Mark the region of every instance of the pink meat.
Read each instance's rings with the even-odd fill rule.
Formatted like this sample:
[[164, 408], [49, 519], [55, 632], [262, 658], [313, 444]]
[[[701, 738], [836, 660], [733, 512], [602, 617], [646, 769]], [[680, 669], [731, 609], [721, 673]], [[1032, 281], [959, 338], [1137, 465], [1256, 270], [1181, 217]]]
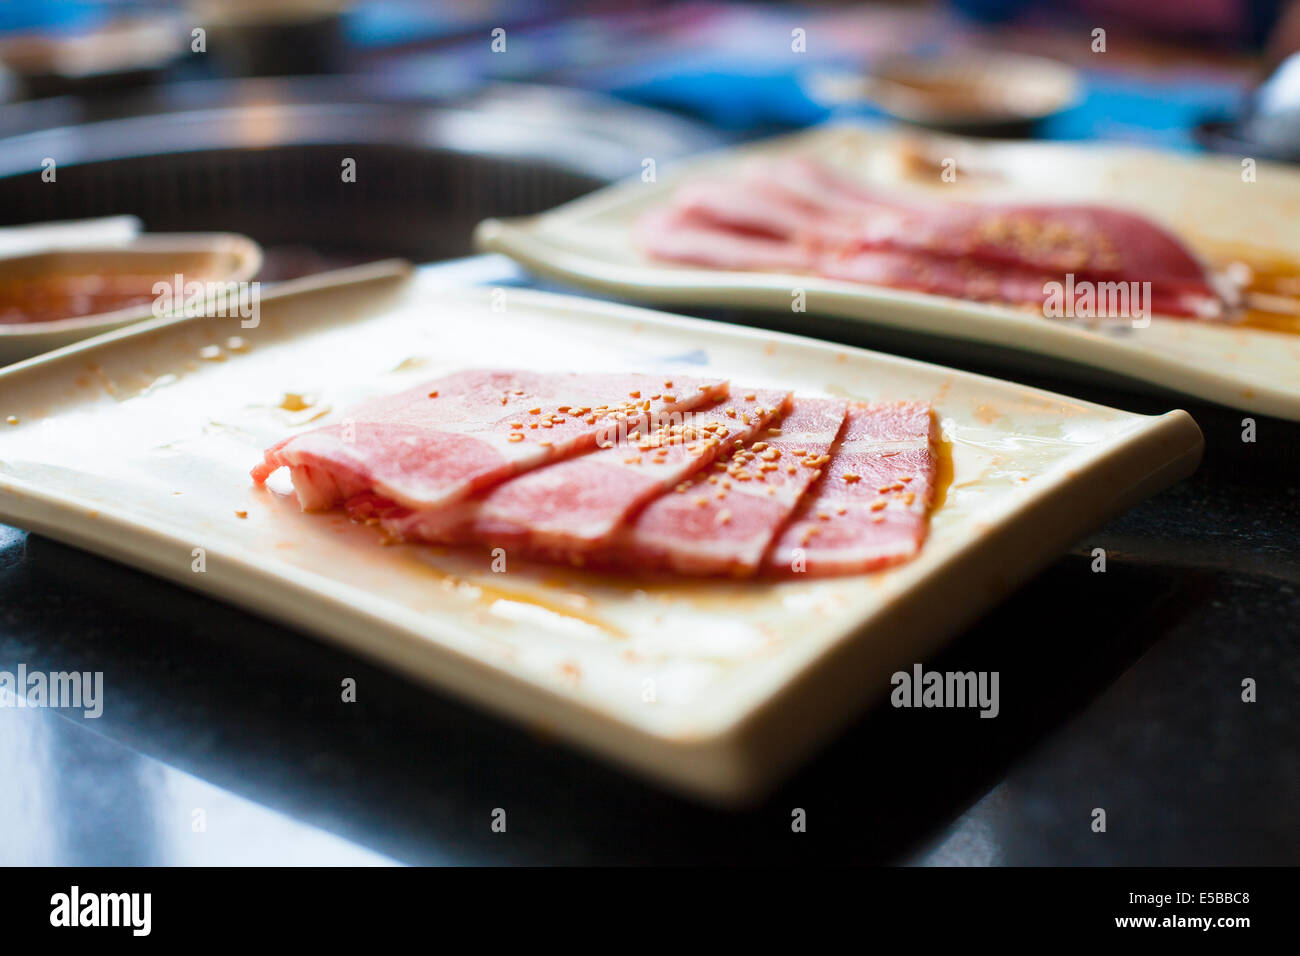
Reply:
[[444, 507], [521, 471], [594, 447], [602, 434], [648, 415], [688, 410], [726, 395], [726, 382], [719, 379], [674, 379], [642, 374], [554, 374], [515, 370], [472, 370], [457, 372], [394, 395], [378, 398], [347, 411], [341, 422], [288, 438], [269, 448], [251, 475], [260, 484], [280, 466], [288, 466], [303, 509], [322, 509], [369, 492], [406, 507], [428, 509]]
[[795, 398], [788, 413], [771, 429], [761, 435], [745, 450], [736, 452], [651, 502], [618, 536], [611, 557], [614, 564], [625, 568], [670, 570], [682, 574], [749, 576], [757, 570], [776, 533], [788, 518], [809, 486], [817, 479], [846, 416], [846, 402], [837, 399]]
[[[806, 159], [790, 159], [752, 166], [740, 181], [751, 195], [746, 201], [754, 207], [775, 210], [768, 222], [780, 224], [774, 235], [797, 237], [818, 233], [825, 245], [847, 253], [862, 249], [901, 251], [1017, 268], [1051, 276], [1073, 271], [1077, 276], [1182, 283], [1213, 296], [1204, 267], [1182, 241], [1144, 217], [1111, 208], [1088, 205], [933, 203], [899, 203], [874, 193]], [[727, 195], [710, 189], [712, 209], [727, 205]], [[675, 198], [674, 205], [683, 208], [683, 201]]]
[[789, 399], [789, 391], [735, 389], [729, 398], [695, 414], [664, 416], [644, 424], [594, 452], [532, 470], [451, 507], [437, 511], [388, 509], [385, 503], [366, 496], [348, 504], [354, 516], [378, 518], [388, 532], [397, 538], [445, 543], [477, 542], [509, 548], [529, 556], [582, 564], [590, 554], [605, 547], [638, 507], [711, 463], [720, 453], [740, 447], [782, 411]]
[[914, 557], [924, 540], [928, 526], [928, 511], [934, 496], [936, 468], [934, 419], [928, 402], [856, 405], [850, 409], [842, 433], [819, 480], [804, 497], [790, 522], [776, 539], [765, 558], [764, 572], [783, 576], [826, 576], [872, 571]]
[[674, 208], [655, 212], [642, 219], [640, 241], [647, 254], [657, 258], [726, 270], [760, 270], [794, 272], [811, 271], [817, 259], [812, 250], [780, 238], [730, 231], [699, 215]]
[[[819, 263], [819, 272], [829, 278], [941, 295], [975, 301], [1001, 302], [1042, 308], [1046, 298], [1045, 283], [1062, 281], [1047, 274], [1019, 268], [991, 265], [971, 259], [949, 259], [914, 253], [863, 249], [826, 256]], [[1216, 299], [1208, 299], [1198, 292], [1180, 289], [1176, 284], [1158, 285], [1153, 282], [1147, 303], [1132, 302], [1133, 315], [1139, 305], [1155, 314], [1214, 317], [1220, 314], [1223, 305]], [[1084, 286], [1076, 283], [1074, 294], [1076, 305], [1084, 297]], [[1094, 282], [1124, 281], [1105, 279]]]
[[1172, 315], [1218, 317], [1227, 305], [1203, 264], [1177, 237], [1148, 219], [1123, 211], [1088, 205], [1006, 205], [955, 203], [899, 203], [878, 195], [807, 159], [785, 159], [747, 164], [734, 179], [689, 184], [678, 191], [669, 208], [643, 220], [642, 246], [653, 257], [718, 268], [816, 272], [829, 277], [969, 299], [1043, 305], [1045, 282], [1061, 282], [1069, 272], [1080, 282], [1151, 282], [1152, 311]]

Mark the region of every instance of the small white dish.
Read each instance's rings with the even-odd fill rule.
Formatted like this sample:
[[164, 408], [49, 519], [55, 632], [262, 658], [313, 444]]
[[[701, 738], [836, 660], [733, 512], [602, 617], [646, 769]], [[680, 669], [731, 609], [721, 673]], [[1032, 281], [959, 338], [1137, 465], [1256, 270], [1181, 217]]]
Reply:
[[[185, 281], [242, 282], [252, 279], [262, 266], [261, 247], [245, 236], [223, 233], [148, 234], [131, 240], [94, 245], [60, 245], [34, 252], [0, 257], [0, 288], [28, 280], [38, 280], [68, 276], [101, 276], [123, 275], [152, 276], [171, 282], [178, 273]], [[12, 362], [98, 334], [151, 318], [156, 314], [151, 302], [114, 310], [46, 321], [9, 323], [0, 322], [0, 364]]]

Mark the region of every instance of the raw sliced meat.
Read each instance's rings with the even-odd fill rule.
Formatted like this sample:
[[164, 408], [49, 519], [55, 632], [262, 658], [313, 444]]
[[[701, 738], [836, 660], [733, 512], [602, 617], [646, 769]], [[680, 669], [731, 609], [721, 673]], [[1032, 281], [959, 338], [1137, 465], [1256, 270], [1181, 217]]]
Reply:
[[[824, 257], [819, 263], [819, 270], [824, 277], [929, 293], [975, 301], [991, 301], [1032, 306], [1035, 312], [1044, 309], [1046, 283], [1060, 281], [1042, 272], [983, 263], [972, 259], [948, 259], [916, 253], [864, 249]], [[1132, 288], [1120, 288], [1121, 280], [1088, 281], [1092, 284], [1076, 283], [1061, 284], [1063, 313], [1086, 317], [1137, 318], [1139, 306], [1143, 313], [1214, 318], [1223, 311], [1218, 299], [1209, 299], [1196, 290], [1180, 290], [1176, 284], [1152, 285], [1145, 304], [1134, 297]], [[1129, 304], [1127, 313], [1108, 316], [1096, 300], [1105, 292], [1110, 300]], [[1066, 312], [1065, 295], [1072, 295], [1076, 309]], [[1103, 283], [1116, 283], [1113, 292], [1103, 287]], [[1093, 296], [1092, 304], [1083, 305], [1087, 296]]]
[[648, 215], [641, 223], [640, 240], [645, 251], [653, 257], [726, 270], [758, 270], [803, 272], [812, 270], [818, 258], [811, 250], [780, 238], [729, 231], [691, 212], [669, 209]]
[[717, 400], [728, 393], [725, 380], [639, 374], [558, 374], [516, 370], [466, 370], [425, 383], [394, 395], [378, 398], [350, 410], [339, 423], [291, 437], [273, 445], [251, 475], [260, 484], [279, 467], [288, 466], [303, 509], [323, 509], [367, 492], [409, 508], [434, 509], [446, 506], [517, 473], [595, 446], [603, 433], [634, 423], [649, 415], [686, 411]]
[[849, 410], [844, 429], [818, 482], [810, 489], [766, 556], [763, 569], [769, 574], [821, 576], [868, 572], [911, 558], [918, 552], [928, 530], [928, 510], [934, 498], [936, 468], [934, 419], [928, 402], [856, 405]]
[[[1079, 276], [1188, 283], [1211, 295], [1205, 268], [1182, 241], [1146, 217], [1104, 206], [1077, 204], [902, 203], [880, 196], [808, 160], [789, 159], [750, 167], [739, 182], [752, 194], [746, 200], [755, 213], [763, 209], [776, 235], [798, 237], [814, 231], [824, 244], [848, 253], [856, 249], [885, 249], [1013, 267], [1057, 277], [1069, 271]], [[710, 210], [727, 206], [728, 197], [715, 188], [710, 191]], [[700, 200], [688, 191], [673, 204], [681, 208], [699, 207]]]
[[734, 453], [650, 503], [617, 538], [612, 562], [625, 568], [664, 569], [686, 574], [748, 576], [757, 570], [773, 539], [829, 459], [831, 447], [845, 419], [847, 403], [840, 399], [795, 398], [787, 415], [743, 450]]
[[638, 507], [713, 462], [719, 453], [739, 448], [782, 412], [790, 398], [789, 391], [735, 389], [730, 397], [700, 412], [656, 417], [603, 449], [535, 469], [442, 511], [392, 510], [383, 503], [366, 497], [348, 505], [353, 515], [377, 518], [393, 537], [443, 543], [479, 542], [492, 546], [504, 546], [526, 555], [583, 564], [590, 553], [605, 546]]
[[963, 298], [1043, 306], [1048, 282], [1112, 282], [1150, 283], [1150, 303], [1131, 312], [1214, 318], [1222, 316], [1237, 299], [1175, 235], [1145, 217], [1101, 206], [1077, 204], [902, 203], [876, 194], [808, 159], [787, 158], [746, 164], [734, 179], [692, 182], [679, 189], [668, 208], [647, 216], [642, 222], [641, 245], [653, 257], [717, 268], [812, 272], [835, 278]]

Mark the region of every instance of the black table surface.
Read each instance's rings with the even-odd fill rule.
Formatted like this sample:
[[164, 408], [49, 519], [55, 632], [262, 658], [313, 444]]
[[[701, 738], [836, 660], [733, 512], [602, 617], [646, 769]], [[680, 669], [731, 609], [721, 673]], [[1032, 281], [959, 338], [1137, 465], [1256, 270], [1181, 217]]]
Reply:
[[[1001, 714], [987, 721], [972, 711], [871, 709], [760, 805], [740, 811], [705, 807], [677, 797], [256, 616], [43, 537], [0, 525], [0, 669], [103, 671], [106, 706], [98, 720], [67, 712], [0, 706], [0, 863], [73, 864], [266, 863], [598, 863], [791, 862], [961, 864], [1296, 864], [1300, 853], [1300, 425], [1110, 383], [1068, 367], [1028, 370], [1010, 354], [924, 339], [897, 339], [849, 322], [700, 312], [705, 316], [816, 334], [1006, 377], [1136, 412], [1190, 411], [1206, 434], [1206, 458], [1196, 474], [1089, 535], [947, 646], [929, 668], [1000, 672]], [[539, 286], [497, 256], [429, 267], [477, 282]], [[354, 675], [363, 691], [354, 705], [339, 701], [338, 674]], [[1106, 573], [1092, 572], [1092, 548], [1107, 551]], [[806, 811], [807, 832], [791, 832], [792, 809]], [[1093, 808], [1106, 809], [1106, 832], [1093, 832]], [[497, 807], [508, 814], [505, 834], [490, 827]], [[1246, 678], [1256, 681], [1257, 701], [1241, 699]], [[1256, 441], [1243, 441], [1244, 418], [1255, 420]]]

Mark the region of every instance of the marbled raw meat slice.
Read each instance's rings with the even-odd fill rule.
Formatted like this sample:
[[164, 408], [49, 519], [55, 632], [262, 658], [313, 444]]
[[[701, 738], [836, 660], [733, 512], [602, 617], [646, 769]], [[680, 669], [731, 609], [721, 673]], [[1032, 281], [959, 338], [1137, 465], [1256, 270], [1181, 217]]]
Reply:
[[762, 270], [792, 272], [804, 272], [812, 269], [817, 259], [813, 251], [781, 238], [736, 232], [691, 212], [671, 208], [650, 213], [640, 221], [639, 242], [646, 253], [655, 258], [726, 270]]
[[787, 414], [773, 428], [761, 434], [748, 447], [649, 503], [618, 536], [611, 563], [627, 569], [664, 569], [683, 574], [749, 576], [757, 570], [772, 541], [818, 476], [846, 417], [847, 404], [844, 400], [795, 397]]
[[[824, 221], [814, 228], [826, 245], [843, 248], [844, 226], [851, 223], [856, 234], [845, 249], [884, 249], [1016, 268], [1059, 278], [1068, 271], [1080, 278], [1148, 280], [1185, 291], [1215, 296], [1206, 269], [1193, 252], [1172, 233], [1145, 216], [1096, 204], [1048, 204], [899, 202], [857, 184], [822, 165], [801, 157], [754, 165], [739, 179], [753, 208], [781, 209], [778, 235], [795, 236], [809, 232], [810, 213]], [[803, 227], [798, 226], [797, 209], [806, 209]], [[713, 192], [715, 207], [728, 199]]]
[[287, 438], [268, 449], [262, 462], [251, 471], [259, 484], [280, 466], [288, 466], [303, 509], [324, 509], [360, 494], [372, 493], [407, 507], [436, 510], [539, 464], [593, 448], [602, 432], [646, 414], [684, 411], [726, 395], [726, 381], [715, 378], [666, 378], [660, 375], [551, 373], [515, 370], [467, 370], [451, 374], [393, 395], [376, 398], [346, 412], [341, 422]]
[[[828, 254], [819, 260], [816, 270], [828, 278], [941, 295], [973, 301], [987, 301], [1029, 306], [1040, 314], [1044, 307], [1046, 283], [1061, 280], [1044, 273], [1004, 266], [997, 266], [971, 259], [951, 259], [918, 253], [871, 249]], [[1151, 313], [1164, 315], [1216, 317], [1221, 309], [1220, 301], [1207, 299], [1197, 290], [1181, 290], [1175, 285], [1159, 285], [1152, 283], [1148, 302], [1142, 303], [1131, 297], [1129, 288], [1124, 290], [1120, 301], [1131, 302], [1128, 315], [1096, 316], [1100, 318], [1134, 318], [1139, 306]], [[1076, 283], [1073, 287], [1076, 307], [1082, 300], [1088, 286]], [[1094, 283], [1090, 292], [1098, 294]], [[1096, 313], [1095, 303], [1089, 311]]]
[[[1067, 272], [1077, 282], [1150, 282], [1150, 313], [1208, 318], [1221, 317], [1239, 296], [1222, 281], [1215, 278], [1193, 252], [1172, 233], [1144, 216], [1102, 206], [1079, 204], [904, 203], [883, 197], [808, 159], [788, 158], [745, 164], [734, 180], [691, 182], [680, 188], [667, 208], [642, 219], [641, 244], [654, 257], [717, 268], [818, 272], [828, 277], [969, 299], [1043, 306], [1046, 282], [1064, 282]], [[1134, 304], [1132, 315], [1145, 312]]]
[[844, 429], [818, 482], [805, 495], [794, 516], [773, 544], [764, 561], [764, 572], [776, 575], [828, 576], [871, 571], [912, 558], [923, 544], [928, 528], [928, 512], [934, 497], [936, 469], [936, 428], [929, 403], [923, 402], [856, 405], [849, 410]]
[[353, 515], [378, 517], [387, 532], [400, 539], [448, 543], [475, 541], [494, 547], [503, 546], [525, 555], [582, 564], [591, 553], [603, 548], [641, 505], [713, 462], [720, 452], [731, 450], [752, 438], [785, 409], [791, 393], [785, 391], [735, 388], [729, 398], [697, 413], [653, 419], [632, 434], [623, 435], [609, 447], [530, 471], [440, 512], [386, 510], [383, 503], [364, 498], [349, 506]]

